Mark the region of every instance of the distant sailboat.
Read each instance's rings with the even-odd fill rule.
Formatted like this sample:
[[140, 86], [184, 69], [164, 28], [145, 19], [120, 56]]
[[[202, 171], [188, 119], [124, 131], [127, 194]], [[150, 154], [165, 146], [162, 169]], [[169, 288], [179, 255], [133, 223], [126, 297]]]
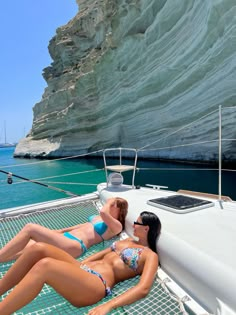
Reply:
[[11, 143], [7, 142], [6, 126], [6, 122], [4, 120], [4, 138], [5, 142], [4, 143], [0, 143], [0, 148], [2, 148], [15, 147], [16, 145], [16, 143]]

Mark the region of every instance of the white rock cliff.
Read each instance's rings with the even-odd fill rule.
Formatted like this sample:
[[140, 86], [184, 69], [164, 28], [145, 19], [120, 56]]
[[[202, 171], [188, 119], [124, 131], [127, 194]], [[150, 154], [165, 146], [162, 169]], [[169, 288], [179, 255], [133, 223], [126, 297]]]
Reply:
[[27, 137], [18, 144], [15, 151], [15, 156], [51, 157], [68, 156], [89, 152], [110, 147], [129, 147], [146, 150], [139, 153], [147, 157], [203, 161], [213, 161], [218, 159], [218, 107], [222, 104], [222, 138], [223, 158], [227, 161], [236, 161], [236, 125], [236, 109], [226, 108], [236, 105], [236, 0], [95, 0], [78, 0], [79, 12], [68, 24], [57, 29], [56, 34], [49, 43], [49, 52], [54, 62], [45, 69], [43, 74], [48, 86], [45, 90], [41, 101], [33, 107], [34, 116], [32, 129]]

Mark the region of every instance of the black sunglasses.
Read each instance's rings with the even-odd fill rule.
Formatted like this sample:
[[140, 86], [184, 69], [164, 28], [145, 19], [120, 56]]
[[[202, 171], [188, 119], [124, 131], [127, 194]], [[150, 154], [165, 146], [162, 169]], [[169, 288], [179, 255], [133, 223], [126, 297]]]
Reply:
[[143, 225], [144, 227], [145, 224], [135, 221], [134, 220], [134, 225]]

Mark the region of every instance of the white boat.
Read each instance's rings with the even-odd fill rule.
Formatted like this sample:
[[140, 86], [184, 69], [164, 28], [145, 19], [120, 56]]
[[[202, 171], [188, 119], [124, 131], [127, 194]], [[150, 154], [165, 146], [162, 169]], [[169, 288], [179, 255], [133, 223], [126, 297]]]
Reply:
[[5, 148], [14, 147], [17, 145], [13, 143], [0, 143], [0, 148]]
[[[51, 228], [59, 228], [66, 226], [78, 224], [78, 219], [82, 222], [86, 221], [88, 215], [96, 213], [109, 197], [118, 196], [128, 199], [129, 207], [125, 230], [120, 237], [132, 236], [132, 228], [133, 222], [142, 210], [152, 211], [158, 215], [162, 223], [162, 232], [157, 244], [161, 265], [158, 271], [155, 283], [148, 297], [132, 305], [121, 308], [110, 314], [191, 314], [204, 315], [208, 314], [227, 315], [236, 314], [236, 248], [235, 244], [236, 234], [236, 202], [227, 197], [221, 195], [221, 182], [220, 169], [221, 165], [219, 162], [219, 195], [214, 195], [183, 190], [177, 191], [171, 191], [166, 187], [148, 184], [144, 187], [135, 187], [135, 176], [137, 169], [137, 157], [136, 150], [130, 149], [115, 148], [104, 150], [103, 154], [106, 183], [99, 183], [95, 192], [79, 197], [75, 197], [5, 210], [0, 212], [0, 237], [1, 247], [28, 222], [36, 222]], [[77, 309], [61, 298], [50, 288], [46, 286], [41, 294], [31, 303], [15, 314], [86, 314], [89, 308]], [[134, 151], [134, 165], [123, 165], [122, 158], [123, 149]], [[108, 165], [106, 160], [111, 150], [118, 150], [120, 155], [119, 163], [115, 165]], [[119, 294], [138, 281], [135, 277], [134, 279], [115, 286], [115, 294]], [[131, 185], [124, 184], [122, 173], [126, 171], [133, 172]], [[104, 244], [96, 245], [89, 250], [88, 255], [110, 244], [107, 240]], [[9, 268], [10, 263], [0, 265], [2, 274]]]
[[[106, 184], [99, 184], [98, 191], [101, 199], [105, 201], [109, 197], [117, 195], [127, 199], [129, 203], [129, 209], [127, 229], [128, 234], [132, 234], [132, 224], [140, 210], [152, 211], [158, 215], [163, 225], [162, 233], [158, 242], [158, 251], [160, 255], [161, 264], [161, 268], [166, 274], [163, 280], [170, 284], [171, 291], [174, 286], [169, 279], [174, 280], [186, 293], [177, 298], [185, 298], [187, 302], [193, 305], [196, 303], [191, 303], [192, 299], [204, 308], [203, 309], [211, 314], [236, 314], [236, 302], [235, 298], [236, 286], [236, 265], [235, 242], [236, 231], [235, 227], [236, 213], [236, 203], [228, 198], [224, 198], [220, 201], [213, 196], [187, 191], [180, 191], [176, 192], [165, 190], [158, 186], [144, 187], [137, 189], [122, 185], [118, 187], [106, 186]], [[200, 206], [193, 206], [197, 200], [201, 204], [205, 201], [210, 202]], [[196, 314], [205, 314], [204, 310], [198, 310]], [[195, 307], [191, 310], [194, 311]]]
[[16, 145], [16, 143], [9, 143], [7, 140], [6, 126], [6, 122], [4, 120], [4, 137], [5, 141], [4, 143], [0, 143], [0, 148], [2, 148], [15, 147]]
[[[107, 182], [99, 184], [96, 192], [80, 197], [74, 197], [63, 200], [5, 210], [0, 213], [1, 221], [1, 247], [6, 242], [11, 233], [15, 233], [30, 219], [48, 226], [50, 220], [41, 218], [49, 216], [56, 218], [62, 214], [69, 216], [70, 209], [86, 208], [79, 213], [82, 221], [86, 219], [89, 207], [103, 203], [112, 196], [119, 196], [128, 200], [129, 210], [126, 222], [126, 231], [121, 235], [132, 235], [132, 225], [138, 214], [144, 210], [152, 211], [160, 217], [163, 226], [162, 232], [157, 244], [160, 257], [161, 266], [158, 271], [156, 286], [164, 287], [163, 291], [168, 297], [168, 303], [165, 296], [161, 303], [163, 314], [206, 314], [231, 315], [236, 313], [236, 302], [235, 298], [236, 286], [236, 266], [235, 241], [236, 203], [227, 197], [184, 191], [174, 192], [160, 186], [135, 187], [134, 184], [130, 185], [123, 184], [123, 178], [121, 174], [123, 171], [132, 170], [135, 178], [135, 165], [129, 166], [120, 164], [108, 166], [105, 162], [105, 169], [107, 176]], [[160, 314], [155, 310], [162, 299], [155, 285], [147, 299], [135, 304], [135, 310], [143, 314], [152, 300], [152, 308], [145, 314]], [[53, 314], [60, 314], [60, 307], [72, 307], [58, 298], [60, 302], [52, 305], [48, 301], [43, 303], [43, 310], [45, 314], [54, 308]], [[120, 314], [133, 314], [132, 305], [119, 310]], [[38, 314], [31, 311], [31, 306], [33, 302], [26, 308], [26, 312], [19, 312], [19, 314]], [[168, 308], [173, 302], [178, 304], [170, 307], [178, 308], [179, 313]], [[77, 308], [68, 314], [81, 314]], [[119, 170], [119, 172], [113, 172], [109, 174], [109, 170]], [[77, 217], [72, 220], [78, 220], [78, 212], [74, 212]], [[9, 263], [4, 265], [2, 269], [9, 267]], [[96, 250], [95, 246], [90, 253]], [[68, 225], [68, 221], [63, 224]]]

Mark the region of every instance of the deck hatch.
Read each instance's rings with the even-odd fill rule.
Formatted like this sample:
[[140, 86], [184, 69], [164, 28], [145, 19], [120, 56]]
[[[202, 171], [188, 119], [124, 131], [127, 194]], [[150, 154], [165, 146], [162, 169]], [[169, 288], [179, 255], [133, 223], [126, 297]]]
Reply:
[[214, 206], [214, 203], [210, 201], [202, 199], [187, 196], [178, 194], [179, 195], [174, 195], [166, 197], [164, 197], [148, 200], [148, 202], [147, 203], [153, 206], [167, 210], [172, 212], [181, 213], [186, 213], [203, 209], [213, 206]]

